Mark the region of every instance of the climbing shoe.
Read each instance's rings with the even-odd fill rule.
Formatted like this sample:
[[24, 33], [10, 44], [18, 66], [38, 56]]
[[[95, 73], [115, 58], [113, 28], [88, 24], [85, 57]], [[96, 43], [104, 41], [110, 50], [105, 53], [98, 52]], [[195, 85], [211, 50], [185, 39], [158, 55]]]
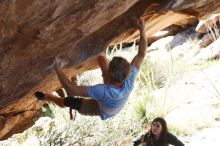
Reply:
[[46, 99], [46, 95], [42, 92], [38, 92], [40, 91], [36, 92], [35, 91], [35, 95], [38, 100], [45, 100]]

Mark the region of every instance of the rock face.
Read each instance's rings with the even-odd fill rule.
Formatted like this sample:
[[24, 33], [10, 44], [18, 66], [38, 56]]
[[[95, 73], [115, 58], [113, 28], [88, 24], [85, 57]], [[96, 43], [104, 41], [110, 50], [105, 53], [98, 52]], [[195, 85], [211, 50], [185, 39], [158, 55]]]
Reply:
[[0, 2], [0, 139], [5, 139], [15, 133], [21, 132], [33, 124], [33, 123], [40, 115], [40, 107], [45, 103], [37, 101], [33, 96], [33, 93], [38, 90], [51, 92], [61, 87], [53, 70], [52, 64], [56, 56], [61, 55], [68, 64], [64, 72], [70, 77], [89, 69], [97, 68], [97, 64], [95, 55], [104, 50], [110, 44], [116, 44], [120, 42], [129, 42], [137, 38], [138, 35], [135, 30], [132, 17], [142, 17], [146, 22], [147, 29], [146, 32], [149, 37], [156, 32], [172, 25], [183, 26], [195, 22], [198, 18], [202, 19], [207, 17], [212, 13], [220, 12], [220, 4], [219, 0], [193, 0], [195, 1], [185, 0], [126, 0], [122, 1], [116, 0], [64, 0], [60, 1], [48, 0], [44, 1], [34, 0], [16, 0], [12, 1], [6, 0]]
[[196, 28], [196, 31], [201, 38], [202, 36], [201, 43], [199, 44], [201, 47], [205, 47], [212, 43], [213, 41], [219, 38], [220, 34], [219, 30], [220, 28], [220, 14], [213, 14], [210, 18], [204, 21], [200, 21]]

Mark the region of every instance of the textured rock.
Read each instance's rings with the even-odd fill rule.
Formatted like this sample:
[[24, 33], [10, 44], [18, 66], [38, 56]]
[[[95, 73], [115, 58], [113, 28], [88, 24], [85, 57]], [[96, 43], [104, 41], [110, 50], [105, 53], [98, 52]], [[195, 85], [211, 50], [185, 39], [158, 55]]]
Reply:
[[218, 28], [218, 26], [220, 23], [220, 14], [215, 14], [213, 15], [208, 19], [204, 21], [200, 21], [196, 29], [196, 31], [200, 34], [204, 34], [210, 32], [214, 32], [215, 30], [213, 29]]
[[97, 67], [95, 55], [105, 49], [108, 44], [122, 42], [130, 41], [138, 36], [134, 28], [132, 17], [137, 17], [142, 16], [146, 22], [147, 30], [146, 32], [148, 36], [171, 25], [186, 25], [199, 18], [205, 18], [214, 12], [219, 12], [220, 4], [218, 0], [196, 0], [192, 1], [188, 0], [139, 0], [125, 0], [121, 1], [117, 0], [64, 0], [60, 1], [56, 0], [47, 0], [43, 1], [37, 0], [12, 0], [1, 0], [0, 3], [0, 128], [0, 139], [4, 139], [15, 133], [20, 132], [32, 125], [35, 120], [39, 115], [39, 109], [43, 103], [36, 101], [33, 95], [33, 91], [40, 90], [51, 92], [61, 87], [52, 68], [53, 61], [56, 56], [62, 54], [68, 64], [65, 73], [70, 77], [86, 70], [92, 69]]
[[215, 40], [211, 34], [212, 33], [208, 33], [206, 34], [202, 37], [200, 43], [199, 41], [199, 46], [204, 47], [206, 47], [210, 44]]
[[200, 21], [196, 28], [196, 33], [197, 31], [198, 35], [202, 36], [201, 43], [199, 45], [203, 47], [205, 47], [212, 43], [212, 42], [220, 37], [220, 14], [213, 14], [210, 18], [204, 21]]

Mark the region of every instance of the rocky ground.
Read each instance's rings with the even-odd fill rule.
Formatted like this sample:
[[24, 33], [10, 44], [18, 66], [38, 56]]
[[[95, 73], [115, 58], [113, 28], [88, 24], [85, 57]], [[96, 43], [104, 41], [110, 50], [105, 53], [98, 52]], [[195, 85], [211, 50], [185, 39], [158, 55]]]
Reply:
[[193, 77], [192, 75], [190, 80], [188, 80], [188, 84], [182, 89], [186, 91], [194, 88], [194, 91], [188, 92], [188, 99], [184, 101], [187, 104], [182, 105], [176, 111], [167, 116], [169, 120], [172, 124], [172, 122], [181, 127], [183, 127], [183, 130], [193, 134], [183, 138], [183, 140], [187, 146], [208, 146], [206, 145], [214, 146], [218, 146], [220, 142], [218, 135], [220, 128], [220, 97], [219, 93], [220, 85], [220, 62], [218, 61], [217, 63], [211, 66], [203, 72], [196, 72]]

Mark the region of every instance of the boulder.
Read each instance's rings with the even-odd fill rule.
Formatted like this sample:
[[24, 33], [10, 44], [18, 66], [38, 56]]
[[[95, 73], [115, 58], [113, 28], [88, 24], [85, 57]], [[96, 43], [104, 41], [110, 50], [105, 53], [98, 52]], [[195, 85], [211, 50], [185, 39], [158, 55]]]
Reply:
[[40, 115], [40, 109], [44, 102], [36, 101], [33, 95], [34, 91], [41, 90], [47, 92], [51, 92], [60, 88], [61, 86], [57, 78], [53, 69], [53, 63], [56, 56], [63, 56], [67, 64], [64, 72], [69, 78], [87, 70], [93, 69], [98, 67], [95, 56], [106, 48], [110, 44], [130, 41], [138, 36], [136, 29], [133, 22], [133, 17], [141, 17], [145, 20], [147, 29], [146, 32], [149, 37], [157, 32], [174, 24], [187, 24], [191, 19], [208, 17], [212, 12], [219, 12], [220, 8], [220, 3], [215, 0], [203, 0], [185, 1], [181, 0], [177, 1], [173, 0], [126, 0], [122, 1], [116, 0], [105, 0], [101, 1], [93, 0], [64, 0], [60, 1], [46, 0], [42, 1], [36, 0], [15, 0], [11, 1], [7, 0], [1, 0], [0, 3], [0, 128], [0, 140], [5, 139], [16, 133], [21, 132], [31, 126]]

